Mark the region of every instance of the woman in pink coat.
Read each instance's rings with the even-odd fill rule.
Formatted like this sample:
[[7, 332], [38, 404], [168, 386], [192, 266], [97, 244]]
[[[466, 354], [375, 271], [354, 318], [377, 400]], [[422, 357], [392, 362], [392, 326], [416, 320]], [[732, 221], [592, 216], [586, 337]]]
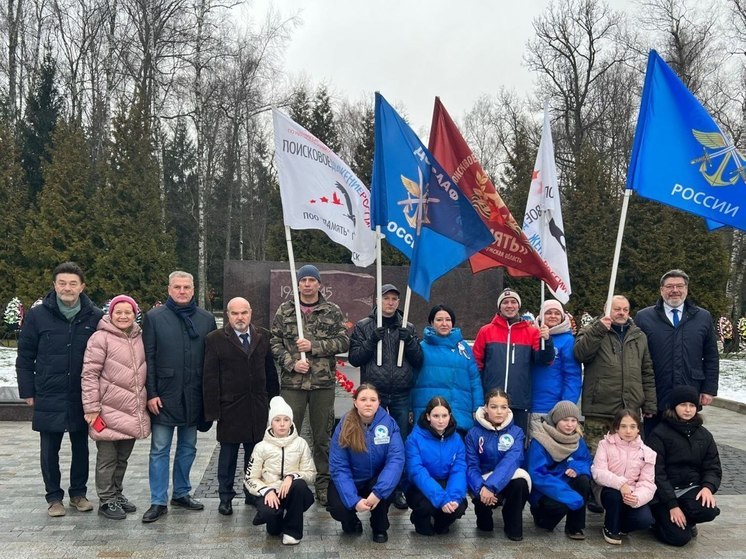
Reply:
[[122, 484], [128, 461], [136, 440], [148, 437], [150, 433], [150, 419], [146, 409], [146, 362], [140, 327], [134, 322], [139, 308], [133, 299], [125, 295], [118, 295], [111, 300], [108, 314], [101, 319], [94, 334], [90, 337], [85, 354], [81, 379], [83, 407], [91, 438], [96, 441], [97, 453], [95, 482], [100, 503], [99, 514], [111, 519], [125, 519], [127, 512], [136, 512], [136, 507], [122, 494]]
[[601, 502], [605, 510], [603, 536], [608, 543], [618, 545], [622, 543], [621, 534], [651, 527], [653, 519], [649, 504], [655, 493], [655, 469], [656, 453], [642, 442], [640, 435], [640, 418], [636, 413], [628, 409], [624, 409], [617, 413], [613, 421], [611, 431], [599, 442], [591, 470], [593, 478], [601, 488]]

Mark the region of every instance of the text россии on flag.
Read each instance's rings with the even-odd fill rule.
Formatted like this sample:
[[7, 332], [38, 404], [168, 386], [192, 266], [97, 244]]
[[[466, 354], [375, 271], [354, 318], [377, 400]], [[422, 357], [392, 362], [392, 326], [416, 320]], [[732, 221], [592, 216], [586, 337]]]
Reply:
[[649, 56], [637, 126], [626, 185], [642, 196], [703, 217], [709, 220], [746, 230], [746, 210], [741, 207], [746, 199], [746, 157], [721, 130], [709, 114], [673, 71], [653, 49]]
[[352, 253], [352, 263], [363, 268], [375, 262], [375, 234], [370, 228], [370, 194], [367, 188], [334, 152], [304, 128], [278, 110], [273, 108], [275, 147], [275, 159], [278, 171], [284, 223], [292, 229], [318, 229], [325, 232], [333, 241], [347, 247]]
[[411, 129], [380, 94], [376, 92], [375, 105], [375, 144], [372, 189], [372, 218], [374, 226], [380, 226], [388, 242], [410, 259], [409, 287], [428, 301], [432, 283], [493, 241], [491, 234], [454, 181], [429, 152]]
[[544, 121], [541, 138], [530, 185], [523, 225], [523, 230], [530, 242], [548, 265], [558, 280], [558, 287], [549, 286], [550, 290], [563, 305], [568, 302], [571, 291], [567, 254], [566, 239], [561, 209], [560, 196], [548, 108], [545, 103]]
[[531, 245], [498, 193], [489, 177], [476, 158], [438, 97], [436, 97], [429, 143], [431, 152], [458, 184], [484, 222], [491, 231], [493, 238], [491, 244], [469, 258], [473, 273], [503, 265], [511, 275], [535, 277], [544, 281], [552, 288], [557, 286], [558, 282], [547, 265]]

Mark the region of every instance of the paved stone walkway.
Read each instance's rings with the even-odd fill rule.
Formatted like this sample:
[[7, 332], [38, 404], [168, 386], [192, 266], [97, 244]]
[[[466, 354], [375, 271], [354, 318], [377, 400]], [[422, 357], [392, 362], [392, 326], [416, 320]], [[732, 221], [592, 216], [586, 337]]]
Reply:
[[[477, 532], [472, 508], [447, 535], [428, 538], [415, 534], [406, 513], [392, 509], [388, 544], [373, 544], [364, 518], [365, 534], [356, 537], [344, 535], [327, 513], [313, 506], [306, 515], [305, 535], [301, 544], [294, 548], [283, 547], [278, 538], [267, 536], [263, 528], [250, 525], [256, 509], [234, 499], [234, 516], [224, 517], [217, 514], [218, 496], [203, 496], [206, 511], [190, 512], [170, 507], [168, 515], [154, 524], [141, 524], [141, 515], [149, 504], [147, 473], [148, 441], [141, 441], [136, 444], [125, 480], [125, 493], [139, 508], [138, 512], [121, 521], [112, 521], [91, 513], [82, 513], [69, 509], [66, 517], [54, 519], [47, 517], [38, 459], [38, 436], [26, 422], [0, 422], [0, 558], [200, 558], [285, 557], [329, 557], [333, 558], [480, 557], [562, 559], [625, 556], [653, 559], [685, 554], [686, 558], [746, 557], [746, 416], [714, 407], [705, 411], [706, 425], [714, 434], [720, 446], [725, 470], [723, 490], [717, 497], [723, 514], [712, 524], [701, 525], [698, 538], [681, 550], [663, 546], [647, 533], [635, 533], [626, 538], [622, 546], [609, 546], [601, 537], [602, 515], [588, 514], [587, 541], [577, 542], [566, 539], [561, 528], [551, 534], [535, 529], [526, 510], [523, 542], [511, 542], [502, 535], [500, 514], [496, 515], [496, 531], [488, 534]], [[207, 495], [214, 476], [215, 430], [199, 436], [197, 458], [193, 470], [193, 484]], [[92, 443], [90, 496], [95, 502], [95, 491], [92, 485], [95, 447]], [[63, 471], [68, 471], [69, 445], [63, 442]]]

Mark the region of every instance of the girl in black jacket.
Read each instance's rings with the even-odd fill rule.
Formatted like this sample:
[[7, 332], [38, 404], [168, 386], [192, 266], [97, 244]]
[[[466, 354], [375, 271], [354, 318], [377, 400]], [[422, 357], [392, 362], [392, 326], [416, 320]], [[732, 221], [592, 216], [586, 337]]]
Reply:
[[669, 407], [664, 413], [662, 422], [653, 430], [647, 443], [657, 454], [655, 482], [657, 489], [652, 508], [655, 519], [655, 533], [662, 542], [676, 546], [683, 546], [697, 535], [697, 524], [714, 520], [719, 514], [714, 494], [721, 483], [722, 471], [717, 447], [711, 433], [702, 426], [703, 420], [698, 412], [701, 408], [697, 390], [690, 386], [677, 386], [671, 393]]

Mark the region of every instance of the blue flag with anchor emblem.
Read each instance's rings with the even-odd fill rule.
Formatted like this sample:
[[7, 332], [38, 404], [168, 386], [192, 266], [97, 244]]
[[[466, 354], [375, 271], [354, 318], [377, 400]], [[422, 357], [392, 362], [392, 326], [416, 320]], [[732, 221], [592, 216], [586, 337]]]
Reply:
[[403, 253], [410, 261], [409, 287], [428, 301], [431, 285], [436, 280], [494, 241], [491, 233], [455, 182], [443, 169], [412, 130], [380, 94], [375, 95], [375, 143], [371, 198], [371, 219], [373, 228], [378, 225], [389, 243]]
[[710, 115], [656, 51], [650, 50], [637, 126], [627, 179], [627, 186], [642, 196], [706, 218], [710, 228], [727, 225], [746, 230], [746, 157], [721, 130]]

